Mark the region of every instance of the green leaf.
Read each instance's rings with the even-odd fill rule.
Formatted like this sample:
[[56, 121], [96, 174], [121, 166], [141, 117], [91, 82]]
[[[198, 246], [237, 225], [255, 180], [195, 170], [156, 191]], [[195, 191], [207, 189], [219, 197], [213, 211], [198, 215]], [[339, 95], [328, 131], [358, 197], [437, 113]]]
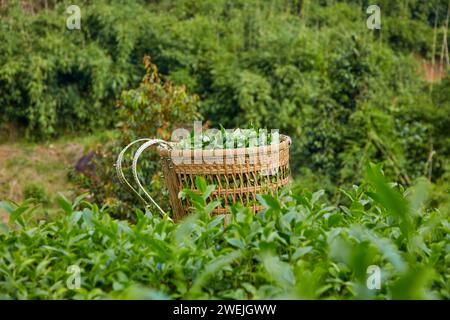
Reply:
[[292, 259], [295, 260], [296, 260], [301, 257], [312, 251], [313, 248], [310, 246], [307, 246], [296, 249], [296, 250], [292, 256]]
[[245, 244], [242, 240], [234, 238], [226, 238], [226, 241], [233, 246], [239, 248], [239, 249], [243, 249], [245, 248]]
[[191, 190], [187, 189], [184, 189], [185, 194], [188, 196], [189, 200], [192, 200], [190, 201], [195, 202], [201, 205], [203, 205], [205, 201], [204, 200], [202, 196], [196, 191]]
[[211, 229], [218, 225], [223, 221], [225, 216], [222, 213], [220, 216], [219, 214], [216, 218], [209, 222], [207, 228], [210, 229]]
[[407, 202], [399, 192], [391, 187], [386, 181], [381, 171], [381, 167], [370, 164], [366, 170], [366, 176], [370, 184], [375, 188], [375, 192], [368, 193], [370, 197], [382, 205], [394, 217], [400, 221], [403, 234], [407, 237], [412, 228], [410, 216], [408, 215], [409, 211]]
[[209, 203], [205, 206], [204, 210], [206, 214], [209, 214], [221, 203], [217, 201], [214, 201]]
[[311, 203], [313, 206], [325, 193], [325, 191], [323, 190], [317, 190], [319, 191], [315, 192], [312, 194]]
[[206, 200], [211, 194], [215, 189], [215, 185], [208, 185], [202, 195], [203, 199], [205, 199]]
[[204, 178], [200, 176], [196, 176], [195, 185], [196, 183], [196, 188], [203, 194], [206, 190], [207, 185], [205, 180]]
[[261, 204], [268, 208], [275, 210], [281, 210], [281, 206], [279, 200], [271, 195], [267, 195], [269, 194], [265, 195], [257, 195], [257, 198]]
[[291, 267], [288, 263], [281, 261], [278, 256], [266, 254], [263, 257], [263, 261], [264, 267], [267, 272], [270, 276], [276, 283], [282, 287], [287, 287], [292, 285], [295, 283], [295, 279], [294, 274]]
[[302, 195], [298, 195], [294, 194], [292, 197], [298, 202], [298, 204], [302, 205], [307, 208], [310, 209], [311, 209], [311, 205], [309, 200], [303, 196]]
[[66, 214], [71, 215], [73, 211], [71, 203], [69, 201], [63, 194], [59, 193], [56, 199], [60, 207], [64, 210]]
[[15, 222], [17, 219], [17, 221], [23, 228], [24, 224], [24, 223], [22, 219], [21, 220], [21, 216], [26, 210], [27, 212], [28, 207], [26, 206], [20, 206], [13, 211], [10, 216], [9, 221], [11, 223]]

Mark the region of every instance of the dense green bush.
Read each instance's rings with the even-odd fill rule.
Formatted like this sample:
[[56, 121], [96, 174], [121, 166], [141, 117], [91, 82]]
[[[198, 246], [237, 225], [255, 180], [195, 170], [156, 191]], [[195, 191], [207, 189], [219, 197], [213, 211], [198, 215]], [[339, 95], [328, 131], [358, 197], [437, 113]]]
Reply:
[[[445, 175], [449, 153], [441, 134], [434, 128], [436, 120], [446, 127], [450, 121], [447, 112], [437, 119], [426, 115], [441, 114], [435, 100], [429, 94], [429, 86], [417, 75], [418, 63], [411, 53], [430, 56], [435, 17], [440, 30], [444, 22], [447, 4], [443, 1], [426, 4], [419, 1], [409, 1], [403, 5], [390, 1], [381, 1], [383, 27], [381, 33], [375, 33], [365, 28], [367, 1], [256, 1], [167, 0], [155, 2], [106, 0], [80, 3], [82, 11], [82, 30], [65, 30], [65, 2], [58, 2], [52, 10], [42, 10], [32, 14], [25, 13], [16, 2], [2, 10], [0, 41], [0, 122], [13, 122], [25, 127], [30, 138], [55, 135], [64, 131], [87, 131], [111, 126], [120, 121], [115, 103], [123, 90], [136, 86], [143, 72], [140, 62], [144, 55], [149, 54], [165, 76], [176, 84], [183, 84], [200, 96], [200, 113], [215, 126], [220, 123], [229, 128], [246, 127], [250, 122], [259, 127], [277, 128], [293, 137], [292, 158], [293, 172], [308, 178], [312, 172], [328, 183], [322, 187], [331, 192], [336, 192], [335, 185], [358, 183], [363, 171], [362, 164], [368, 159], [385, 162], [386, 174], [407, 184], [428, 170], [430, 149], [435, 151], [431, 180], [438, 181]], [[433, 95], [446, 90], [448, 86], [434, 86]], [[450, 102], [446, 99], [438, 104], [446, 110]], [[154, 132], [148, 131], [138, 137], [149, 136]]]
[[[132, 207], [139, 200], [129, 190], [116, 179], [116, 173], [114, 165], [121, 150], [132, 141], [146, 137], [159, 138], [170, 142], [173, 129], [184, 127], [188, 128], [192, 127], [193, 121], [200, 117], [197, 111], [198, 97], [188, 93], [185, 86], [174, 85], [171, 81], [161, 78], [156, 65], [151, 63], [150, 57], [146, 56], [144, 60], [146, 74], [138, 88], [132, 90], [124, 91], [118, 104], [117, 128], [118, 134], [114, 136], [114, 140], [107, 143], [98, 145], [93, 162], [94, 169], [71, 175], [80, 186], [87, 189], [92, 199], [99, 203], [106, 203], [111, 207], [115, 207], [115, 215], [128, 216], [132, 211]], [[167, 210], [168, 195], [163, 185], [160, 158], [154, 147], [148, 150], [139, 162], [138, 171], [140, 177], [145, 183], [145, 187], [155, 199]], [[134, 181], [130, 170], [132, 157], [140, 144], [136, 144], [125, 156], [123, 166], [126, 177], [130, 181]]]
[[83, 28], [79, 30], [66, 30], [65, 20], [68, 16], [63, 3], [59, 3], [54, 10], [44, 10], [34, 15], [23, 11], [17, 2], [12, 1], [1, 13], [5, 17], [0, 20], [0, 97], [0, 122], [15, 123], [19, 128], [24, 128], [28, 138], [33, 139], [55, 136], [65, 132], [89, 131], [100, 128], [110, 127], [115, 120], [114, 100], [131, 83], [137, 83], [140, 77], [139, 73], [133, 70], [140, 69], [140, 63], [130, 60], [132, 25], [128, 16], [139, 9], [131, 4], [124, 9], [116, 7], [112, 17], [105, 3], [98, 5], [90, 5], [88, 10], [83, 11]]
[[[308, 2], [302, 17], [279, 12], [280, 8], [259, 2], [246, 6], [236, 2], [221, 9], [221, 2], [212, 10], [207, 6], [170, 5], [170, 0], [165, 3], [180, 20], [169, 29], [175, 40], [164, 39], [163, 49], [152, 53], [155, 62], [174, 80], [188, 84], [201, 98], [201, 111], [205, 118], [226, 127], [244, 127], [250, 122], [261, 127], [277, 128], [293, 137], [292, 164], [298, 177], [306, 177], [310, 171], [330, 182], [325, 188], [331, 190], [337, 185], [359, 181], [366, 160], [385, 161], [387, 175], [407, 184], [426, 170], [431, 140], [442, 140], [433, 129], [434, 124], [423, 113], [437, 113], [426, 83], [417, 74], [417, 61], [408, 52], [430, 49], [408, 47], [413, 40], [401, 40], [396, 44], [406, 46], [401, 51], [393, 50], [365, 27], [365, 14], [361, 7], [342, 3], [334, 5], [326, 3], [321, 6]], [[448, 158], [448, 151], [436, 149], [436, 165]], [[405, 8], [389, 3], [389, 17], [398, 17], [397, 13]], [[433, 34], [428, 22], [423, 20], [425, 31], [413, 29], [416, 35]], [[386, 23], [386, 32], [396, 33], [396, 24]], [[431, 179], [438, 180], [442, 173], [437, 170]], [[201, 37], [191, 38], [200, 29], [204, 30]], [[409, 23], [410, 15], [404, 14], [402, 19]], [[187, 39], [180, 46], [175, 39]], [[442, 120], [448, 124], [449, 118], [444, 116]], [[420, 116], [416, 116], [417, 110], [423, 110]], [[285, 2], [285, 8], [294, 2]], [[186, 14], [190, 19], [182, 21]], [[203, 5], [209, 1], [199, 1]]]
[[[191, 200], [196, 209], [194, 214], [175, 225], [169, 218], [136, 211], [136, 224], [111, 218], [107, 209], [83, 202], [81, 196], [72, 204], [62, 197], [57, 198], [63, 211], [57, 220], [37, 222], [30, 218], [32, 205], [29, 201], [19, 205], [7, 202], [0, 203], [9, 214], [9, 225], [0, 225], [0, 297], [26, 299], [85, 298], [223, 298], [246, 299], [271, 298], [324, 298], [423, 299], [450, 298], [450, 243], [449, 239], [450, 223], [448, 213], [426, 208], [426, 196], [429, 185], [422, 179], [412, 188], [406, 190], [386, 183], [379, 167], [371, 166], [367, 172], [368, 184], [342, 192], [346, 198], [338, 207], [322, 201], [323, 191], [299, 194], [287, 192], [278, 199], [265, 194], [258, 199], [268, 209], [256, 215], [247, 208], [233, 207], [229, 216], [208, 216], [217, 203], [204, 203], [212, 189], [202, 187], [205, 181], [199, 181], [198, 188], [204, 193], [192, 195]], [[369, 290], [366, 286], [368, 265], [378, 265], [381, 270], [381, 290]], [[81, 269], [81, 288], [73, 290], [66, 287], [73, 264]]]

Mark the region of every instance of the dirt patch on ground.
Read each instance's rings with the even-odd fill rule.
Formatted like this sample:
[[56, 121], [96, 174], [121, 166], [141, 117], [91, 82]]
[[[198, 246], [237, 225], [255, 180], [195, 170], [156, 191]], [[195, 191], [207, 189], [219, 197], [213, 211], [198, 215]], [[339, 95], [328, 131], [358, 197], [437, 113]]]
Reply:
[[[57, 192], [69, 193], [74, 189], [68, 178], [68, 174], [77, 160], [83, 153], [83, 145], [79, 143], [61, 143], [38, 145], [13, 143], [0, 145], [0, 200], [9, 199], [17, 202], [23, 200], [23, 194], [25, 189], [31, 185], [40, 186], [47, 194], [53, 194]], [[6, 217], [4, 212], [0, 211], [0, 218], [4, 223]]]

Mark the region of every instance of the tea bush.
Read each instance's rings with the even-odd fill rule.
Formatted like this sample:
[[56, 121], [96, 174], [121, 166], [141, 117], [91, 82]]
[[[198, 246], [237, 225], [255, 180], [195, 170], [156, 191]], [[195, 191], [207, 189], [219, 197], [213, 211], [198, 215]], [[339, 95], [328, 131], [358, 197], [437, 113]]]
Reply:
[[[22, 1], [10, 1], [0, 6], [0, 130], [12, 124], [36, 140], [68, 133], [117, 128], [114, 140], [97, 148], [93, 171], [74, 176], [90, 191], [89, 203], [78, 197], [73, 203], [59, 196], [61, 218], [38, 222], [33, 214], [35, 200], [28, 200], [21, 204], [2, 202], [1, 206], [9, 215], [9, 225], [0, 223], [0, 298], [120, 298], [127, 297], [210, 298], [450, 298], [449, 188], [450, 174], [450, 89], [448, 68], [442, 80], [429, 84], [418, 73], [418, 56], [433, 59], [433, 25], [441, 42], [449, 1], [378, 1], [382, 11], [382, 31], [370, 31], [365, 26], [368, 1], [228, 0], [126, 1], [119, 0], [79, 1], [82, 11], [82, 29], [70, 31], [65, 28], [67, 1], [51, 1], [48, 9], [39, 1], [29, 1], [34, 10], [21, 8]], [[293, 138], [291, 160], [296, 183], [279, 198], [264, 194], [258, 199], [268, 209], [254, 216], [247, 208], [234, 207], [225, 224], [225, 216], [208, 217], [215, 203], [204, 203], [204, 196], [185, 191], [194, 207], [194, 214], [178, 224], [147, 212], [135, 211], [135, 200], [118, 185], [112, 165], [122, 147], [134, 139], [145, 137], [170, 138], [171, 131], [202, 116], [208, 120], [208, 125], [223, 125], [229, 128], [254, 126], [276, 128]], [[141, 162], [140, 175], [159, 203], [166, 198], [155, 153]], [[375, 264], [383, 270], [381, 290], [368, 290], [365, 285], [367, 266]], [[82, 288], [73, 291], [66, 286], [72, 264], [81, 267]], [[47, 195], [44, 189], [30, 185], [23, 193], [47, 206]], [[363, 182], [366, 161], [384, 161], [384, 174], [401, 185], [388, 184], [375, 166], [368, 169]], [[149, 53], [162, 72], [147, 57], [143, 68], [140, 60]], [[425, 175], [432, 185], [419, 177]], [[324, 190], [311, 193], [307, 189]]]
[[[1, 207], [9, 213], [9, 225], [0, 224], [0, 298], [37, 299], [169, 298], [174, 299], [185, 298], [262, 299], [266, 298], [397, 299], [450, 299], [450, 222], [448, 213], [427, 207], [426, 195], [430, 188], [426, 180], [420, 180], [411, 188], [404, 190], [401, 186], [387, 183], [378, 165], [367, 168], [366, 183], [341, 192], [346, 198], [338, 207], [323, 200], [324, 191], [296, 193], [287, 190], [278, 198], [268, 195], [261, 195], [258, 200], [268, 209], [255, 215], [248, 208], [232, 207], [230, 215], [208, 216], [217, 203], [205, 203], [211, 188], [200, 188], [206, 181], [199, 181], [199, 189], [205, 192], [190, 197], [196, 212], [176, 225], [167, 217], [136, 211], [136, 224], [111, 218], [107, 208], [88, 203], [80, 196], [72, 204], [60, 195], [61, 217], [52, 221], [35, 221], [30, 217], [34, 205], [29, 201], [19, 204], [1, 201]], [[366, 287], [367, 269], [371, 264], [381, 268], [381, 289], [372, 291]], [[81, 285], [80, 289], [68, 289], [67, 282], [71, 283], [73, 265], [80, 267]]]

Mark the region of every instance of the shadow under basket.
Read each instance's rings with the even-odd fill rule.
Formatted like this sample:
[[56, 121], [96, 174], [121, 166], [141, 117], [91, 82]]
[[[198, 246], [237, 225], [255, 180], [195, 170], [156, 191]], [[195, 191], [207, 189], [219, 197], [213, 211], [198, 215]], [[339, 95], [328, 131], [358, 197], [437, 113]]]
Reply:
[[230, 149], [194, 150], [176, 149], [174, 143], [156, 139], [144, 139], [136, 140], [125, 148], [120, 155], [116, 166], [120, 180], [125, 183], [145, 201], [139, 194], [125, 179], [120, 166], [123, 155], [128, 147], [140, 141], [146, 141], [135, 154], [133, 161], [133, 171], [135, 180], [144, 193], [160, 210], [164, 212], [147, 193], [138, 179], [136, 169], [137, 161], [141, 153], [148, 147], [152, 145], [158, 145], [157, 151], [160, 156], [166, 186], [168, 190], [173, 213], [173, 220], [178, 221], [190, 212], [191, 206], [188, 200], [183, 200], [178, 197], [180, 191], [187, 188], [196, 191], [195, 181], [198, 176], [203, 177], [208, 185], [213, 183], [216, 187], [209, 197], [209, 201], [217, 201], [221, 203], [213, 210], [213, 214], [228, 213], [228, 207], [236, 203], [240, 203], [245, 206], [249, 206], [255, 213], [265, 208], [257, 202], [256, 194], [272, 193], [277, 194], [279, 189], [287, 185], [290, 179], [289, 150], [291, 143], [290, 137], [280, 134], [280, 143], [265, 146]]

